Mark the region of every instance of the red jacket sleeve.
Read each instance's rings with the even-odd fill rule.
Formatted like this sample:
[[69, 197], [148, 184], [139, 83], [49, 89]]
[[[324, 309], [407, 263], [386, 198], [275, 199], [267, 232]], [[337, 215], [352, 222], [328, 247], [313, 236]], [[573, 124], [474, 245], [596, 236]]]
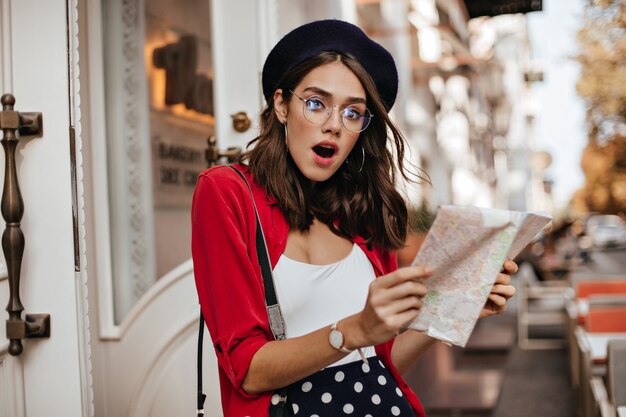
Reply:
[[256, 222], [254, 210], [248, 189], [241, 178], [233, 171], [225, 167], [218, 167], [203, 172], [200, 176], [194, 193], [192, 207], [192, 252], [195, 279], [201, 308], [212, 339], [219, 365], [234, 387], [244, 396], [249, 396], [241, 388], [252, 358], [259, 348], [272, 339], [266, 314], [263, 286], [256, 254], [255, 239]]

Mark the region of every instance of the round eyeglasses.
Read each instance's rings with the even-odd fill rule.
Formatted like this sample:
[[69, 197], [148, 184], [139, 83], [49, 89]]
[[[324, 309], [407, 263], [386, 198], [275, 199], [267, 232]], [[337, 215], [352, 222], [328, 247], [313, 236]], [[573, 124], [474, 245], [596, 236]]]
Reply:
[[293, 91], [289, 90], [292, 94], [303, 102], [303, 114], [306, 120], [315, 125], [320, 125], [329, 120], [335, 107], [339, 108], [342, 124], [349, 131], [356, 133], [364, 131], [368, 126], [373, 116], [371, 112], [363, 105], [357, 104], [353, 104], [345, 106], [334, 105], [329, 107], [324, 100], [317, 96], [313, 96], [306, 99], [302, 98]]

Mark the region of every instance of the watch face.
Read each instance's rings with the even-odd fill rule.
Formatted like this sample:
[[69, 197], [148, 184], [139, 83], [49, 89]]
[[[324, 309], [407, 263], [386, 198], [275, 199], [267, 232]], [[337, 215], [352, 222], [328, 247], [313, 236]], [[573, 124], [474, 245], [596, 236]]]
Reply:
[[334, 349], [339, 349], [342, 347], [343, 343], [343, 335], [340, 331], [335, 329], [336, 330], [332, 330], [329, 334], [329, 342]]

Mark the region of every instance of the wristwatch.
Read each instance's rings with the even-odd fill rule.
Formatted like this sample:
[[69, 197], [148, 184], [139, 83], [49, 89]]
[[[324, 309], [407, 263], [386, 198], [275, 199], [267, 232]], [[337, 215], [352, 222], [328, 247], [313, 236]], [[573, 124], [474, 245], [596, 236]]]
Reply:
[[[338, 321], [332, 324], [329, 335], [329, 342], [332, 347], [344, 353], [351, 353], [355, 350], [350, 350], [344, 347], [344, 336], [342, 332], [338, 328], [337, 330]], [[362, 349], [358, 348], [357, 350], [360, 356], [364, 363], [368, 364], [368, 361]]]
[[344, 342], [344, 336], [342, 332], [337, 328], [338, 321], [332, 324], [329, 335], [329, 342], [332, 347], [345, 353], [350, 353], [354, 351], [348, 349], [343, 346]]

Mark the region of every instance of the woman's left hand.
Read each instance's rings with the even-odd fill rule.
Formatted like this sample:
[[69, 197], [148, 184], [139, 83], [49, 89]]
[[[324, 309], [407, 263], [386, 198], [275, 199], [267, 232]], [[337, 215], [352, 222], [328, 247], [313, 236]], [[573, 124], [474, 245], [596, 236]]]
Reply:
[[516, 273], [518, 269], [518, 265], [511, 260], [506, 260], [501, 271], [498, 275], [489, 295], [488, 299], [480, 313], [480, 318], [502, 313], [507, 309], [507, 300], [515, 294], [515, 288], [511, 284], [511, 276], [509, 275]]

